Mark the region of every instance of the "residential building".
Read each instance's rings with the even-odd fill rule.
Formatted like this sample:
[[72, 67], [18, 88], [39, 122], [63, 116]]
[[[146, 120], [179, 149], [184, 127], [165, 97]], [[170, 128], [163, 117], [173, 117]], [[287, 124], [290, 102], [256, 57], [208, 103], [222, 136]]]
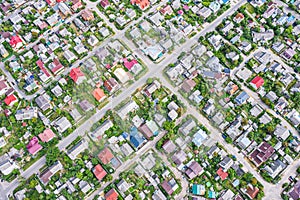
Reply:
[[86, 78], [84, 74], [80, 69], [81, 68], [73, 68], [70, 72], [70, 76], [73, 81], [77, 84], [81, 84]]
[[62, 117], [58, 119], [53, 123], [56, 128], [60, 134], [61, 133], [62, 133], [66, 131], [67, 129], [72, 127], [72, 125], [69, 120], [65, 117]]
[[88, 148], [88, 144], [86, 140], [83, 139], [80, 141], [70, 149], [68, 150], [67, 151], [67, 155], [73, 160], [75, 160], [80, 153], [84, 151], [84, 150]]
[[257, 149], [256, 149], [251, 153], [249, 158], [251, 159], [256, 166], [260, 166], [261, 164], [269, 159], [275, 151], [275, 150], [271, 145], [266, 142], [262, 142]]
[[107, 173], [102, 167], [100, 164], [98, 164], [94, 167], [93, 172], [94, 174], [98, 180], [98, 181], [102, 181], [102, 180], [107, 174]]
[[59, 162], [61, 161], [56, 161], [53, 165], [45, 169], [44, 171], [40, 173], [39, 178], [41, 182], [45, 185], [47, 185], [53, 175], [54, 175], [58, 172], [63, 169], [63, 165]]
[[33, 156], [40, 151], [43, 147], [40, 145], [37, 137], [33, 137], [30, 141], [26, 147], [29, 153], [33, 155]]
[[113, 155], [108, 147], [105, 147], [98, 155], [98, 157], [103, 164], [107, 164], [111, 162], [111, 161], [114, 157], [114, 155]]

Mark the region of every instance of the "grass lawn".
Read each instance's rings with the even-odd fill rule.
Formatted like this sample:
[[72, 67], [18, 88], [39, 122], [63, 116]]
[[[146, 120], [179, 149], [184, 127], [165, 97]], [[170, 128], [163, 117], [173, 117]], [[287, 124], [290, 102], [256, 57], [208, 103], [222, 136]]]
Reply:
[[246, 6], [246, 10], [251, 14], [253, 14], [255, 11], [255, 9], [251, 4], [247, 3]]

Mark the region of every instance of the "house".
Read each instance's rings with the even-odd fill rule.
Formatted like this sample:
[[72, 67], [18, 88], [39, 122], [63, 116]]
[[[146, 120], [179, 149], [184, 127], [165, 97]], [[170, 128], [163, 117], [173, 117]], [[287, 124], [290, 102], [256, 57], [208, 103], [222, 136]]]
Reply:
[[290, 120], [294, 126], [299, 126], [300, 122], [300, 116], [299, 112], [294, 109], [290, 112], [289, 112], [287, 116]]
[[281, 160], [277, 159], [279, 160], [276, 160], [269, 165], [267, 165], [267, 166], [263, 168], [270, 176], [271, 177], [274, 179], [286, 166], [286, 164], [284, 164]]
[[13, 106], [17, 101], [18, 103], [18, 101], [17, 97], [13, 94], [8, 95], [4, 100], [4, 103], [8, 106]]
[[187, 178], [192, 179], [199, 175], [200, 175], [204, 172], [202, 168], [198, 162], [194, 161], [192, 161], [185, 172], [185, 174], [189, 177]]
[[274, 135], [275, 135], [280, 138], [284, 141], [289, 137], [290, 133], [289, 129], [286, 127], [282, 125], [277, 125], [276, 130], [275, 128]]
[[161, 14], [166, 15], [170, 15], [174, 12], [173, 11], [170, 5], [166, 5], [166, 6], [160, 9]]
[[274, 35], [274, 33], [273, 29], [270, 29], [264, 32], [258, 32], [252, 31], [253, 42], [266, 42], [272, 39], [273, 39]]
[[203, 17], [205, 19], [209, 17], [212, 13], [212, 10], [204, 6], [199, 10], [199, 15]]
[[16, 120], [25, 120], [35, 118], [37, 118], [37, 111], [38, 111], [37, 107], [27, 107], [29, 108], [17, 110], [16, 114], [15, 115]]
[[269, 92], [264, 96], [272, 102], [275, 102], [278, 98], [278, 97], [275, 92], [271, 91]]
[[259, 192], [259, 189], [256, 187], [250, 184], [247, 186], [246, 193], [246, 195], [251, 199], [255, 199], [255, 198]]
[[250, 42], [246, 41], [242, 41], [240, 44], [239, 48], [238, 46], [239, 50], [246, 52], [249, 52], [251, 50], [252, 46]]
[[57, 120], [54, 122], [54, 126], [55, 126], [59, 133], [62, 133], [66, 131], [67, 129], [72, 127], [72, 125], [69, 120], [65, 117], [61, 117], [61, 118]]
[[163, 181], [163, 184], [162, 182], [161, 186], [165, 191], [167, 194], [172, 195], [173, 192], [178, 188], [178, 184], [176, 182], [174, 178], [170, 179], [172, 180], [166, 181], [168, 180]]
[[139, 107], [136, 103], [135, 101], [131, 101], [129, 102], [122, 107], [122, 108], [117, 111], [119, 112], [117, 112], [119, 116], [121, 119], [125, 119], [126, 117], [129, 113], [134, 111], [135, 110], [139, 109]]
[[113, 92], [118, 89], [119, 85], [117, 81], [113, 78], [109, 78], [104, 82], [104, 86], [107, 91], [112, 93]]
[[261, 76], [256, 76], [250, 83], [251, 86], [257, 90], [258, 89], [264, 84], [264, 82], [263, 78], [259, 77]]
[[81, 13], [81, 17], [86, 21], [90, 21], [94, 20], [94, 16], [92, 12], [88, 9], [86, 9]]
[[10, 55], [9, 54], [8, 52], [2, 44], [0, 42], [0, 55], [4, 58], [5, 58]]
[[69, 8], [64, 2], [60, 2], [59, 4], [58, 2], [58, 8], [63, 15], [66, 16], [70, 14], [71, 14], [71, 10]]
[[104, 135], [104, 133], [112, 127], [113, 127], [113, 123], [112, 121], [108, 119], [109, 120], [105, 120], [92, 134], [92, 137], [99, 139]]
[[21, 48], [23, 46], [23, 42], [21, 38], [17, 35], [13, 35], [15, 36], [12, 36], [9, 43], [12, 48], [17, 49]]
[[217, 13], [219, 10], [221, 6], [217, 1], [213, 1], [215, 2], [211, 2], [209, 6], [210, 9], [215, 13]]
[[149, 85], [144, 89], [144, 93], [147, 97], [151, 97], [152, 93], [153, 93], [162, 86], [161, 85], [157, 80], [154, 80], [153, 83], [152, 83]]
[[150, 4], [149, 0], [132, 0], [130, 1], [132, 5], [136, 5], [142, 10], [143, 10], [147, 9], [150, 5]]
[[222, 161], [219, 163], [220, 167], [222, 167], [222, 168], [225, 172], [233, 165], [233, 161], [230, 157], [226, 156], [227, 157], [224, 157]]
[[186, 93], [188, 93], [193, 90], [196, 85], [196, 82], [194, 80], [190, 79], [185, 79], [182, 84], [181, 87], [182, 90]]
[[243, 20], [244, 20], [244, 15], [242, 13], [238, 13], [233, 19], [234, 22], [239, 23]]
[[123, 68], [117, 68], [114, 72], [114, 74], [121, 83], [123, 84], [132, 79], [132, 77], [130, 73], [125, 71]]
[[33, 137], [30, 141], [28, 145], [26, 147], [29, 153], [33, 155], [34, 155], [39, 152], [42, 148], [42, 146], [37, 142], [39, 142], [37, 137]]
[[209, 38], [208, 39], [208, 40], [212, 46], [213, 46], [216, 51], [217, 51], [221, 48], [222, 44], [222, 36], [218, 35], [213, 35]]
[[100, 3], [101, 7], [104, 7], [102, 8], [107, 9], [110, 5], [110, 4], [109, 0], [101, 0]]
[[94, 167], [93, 172], [94, 174], [98, 180], [98, 181], [102, 181], [102, 180], [107, 174], [107, 173], [102, 167], [100, 164], [98, 164]]
[[124, 143], [120, 148], [121, 151], [124, 155], [126, 157], [132, 154], [134, 151], [131, 146], [127, 143]]
[[167, 153], [172, 153], [174, 150], [175, 152], [176, 146], [173, 142], [172, 140], [167, 140], [163, 143], [162, 147], [165, 151]]
[[222, 167], [221, 167], [217, 170], [217, 174], [221, 179], [223, 181], [228, 177], [228, 173], [223, 171]]
[[175, 164], [179, 165], [183, 163], [187, 158], [187, 156], [185, 152], [181, 150], [177, 152], [172, 156], [171, 160], [172, 159]]
[[99, 102], [103, 101], [106, 97], [106, 96], [103, 90], [99, 88], [97, 88], [93, 91], [93, 95], [95, 99]]
[[229, 189], [224, 193], [223, 193], [220, 199], [223, 200], [232, 200], [235, 194]]
[[86, 140], [83, 139], [78, 142], [78, 143], [68, 150], [67, 151], [67, 155], [72, 159], [70, 160], [75, 160], [80, 153], [84, 151], [84, 150], [88, 148], [88, 144]]
[[235, 98], [235, 102], [239, 105], [240, 105], [246, 102], [250, 97], [244, 90], [243, 92], [242, 92]]
[[17, 168], [17, 166], [14, 161], [11, 160], [8, 154], [5, 154], [0, 157], [0, 170], [3, 175], [9, 175], [13, 170]]
[[118, 183], [116, 185], [118, 189], [118, 190], [124, 193], [132, 186], [126, 182], [127, 181], [123, 179]]
[[173, 110], [169, 111], [168, 116], [171, 121], [175, 120], [178, 116], [178, 114], [176, 110], [172, 109]]
[[111, 188], [113, 189], [111, 189], [104, 195], [105, 199], [106, 200], [117, 200], [119, 195], [118, 194], [115, 190], [116, 189]]
[[193, 184], [192, 187], [192, 194], [195, 195], [201, 195], [201, 196], [205, 195], [205, 186], [200, 184]]
[[72, 9], [75, 11], [83, 6], [81, 0], [72, 0]]
[[49, 128], [45, 129], [42, 133], [41, 132], [38, 136], [42, 142], [48, 142], [52, 140], [55, 136], [55, 135], [51, 129]]
[[102, 163], [106, 165], [106, 164], [110, 163], [110, 162], [114, 157], [114, 155], [113, 155], [108, 147], [105, 147], [98, 155], [98, 157], [101, 161]]
[[156, 189], [153, 194], [152, 197], [153, 200], [167, 200], [167, 199], [160, 189]]
[[294, 200], [298, 200], [300, 197], [300, 181], [298, 181], [292, 188], [289, 192], [288, 194], [291, 199]]
[[182, 125], [179, 129], [180, 132], [185, 135], [188, 135], [192, 129], [196, 127], [196, 124], [194, 120], [192, 119], [190, 119], [188, 120], [182, 124]]
[[43, 171], [41, 173], [39, 176], [40, 181], [45, 185], [47, 185], [53, 175], [54, 175], [59, 171], [63, 169], [63, 165], [59, 162], [61, 161], [56, 161], [53, 165], [47, 168]]
[[[8, 90], [10, 88], [6, 81], [4, 80], [0, 80], [0, 96], [4, 95]], [[1, 77], [0, 79], [2, 79]]]
[[70, 76], [73, 81], [77, 84], [80, 84], [86, 79], [84, 73], [79, 69], [81, 68], [73, 68], [70, 72]]
[[43, 111], [45, 111], [52, 108], [52, 106], [50, 102], [50, 96], [47, 94], [45, 93], [41, 95], [35, 99], [35, 101], [39, 108]]
[[54, 75], [56, 75], [60, 73], [64, 68], [64, 67], [56, 57], [54, 60], [53, 58], [53, 62], [48, 65], [48, 67]]
[[250, 158], [256, 166], [260, 166], [261, 164], [269, 159], [275, 151], [275, 150], [271, 145], [266, 142], [262, 142], [257, 149], [256, 149], [250, 154]]
[[296, 51], [291, 48], [286, 48], [288, 49], [285, 49], [283, 53], [281, 54], [281, 58], [282, 57], [286, 60], [288, 61], [294, 57], [295, 54], [296, 56]]
[[192, 142], [198, 147], [200, 147], [204, 141], [205, 141], [208, 136], [205, 131], [204, 131], [201, 129], [200, 129], [194, 134]]
[[77, 58], [73, 52], [68, 49], [66, 51], [65, 50], [63, 54], [64, 58], [69, 62], [67, 63], [72, 63], [76, 58], [77, 60]]
[[234, 24], [230, 21], [226, 21], [224, 26], [221, 30], [226, 36], [228, 34], [230, 30], [234, 28]]
[[131, 127], [130, 136], [130, 141], [135, 148], [139, 148], [145, 141], [145, 138], [139, 133], [137, 128], [133, 127], [132, 129]]
[[81, 191], [85, 194], [92, 188], [90, 184], [88, 182], [81, 180], [83, 181], [80, 181], [78, 185]]

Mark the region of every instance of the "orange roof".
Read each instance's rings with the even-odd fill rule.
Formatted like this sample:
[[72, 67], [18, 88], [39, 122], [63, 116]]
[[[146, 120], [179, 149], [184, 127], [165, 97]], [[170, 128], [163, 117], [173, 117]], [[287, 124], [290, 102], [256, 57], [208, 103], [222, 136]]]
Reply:
[[101, 161], [103, 164], [108, 164], [114, 156], [111, 152], [109, 148], [105, 147], [98, 155], [98, 157]]
[[149, 0], [131, 0], [131, 4], [135, 4], [139, 6], [142, 10], [149, 6], [150, 4]]
[[99, 101], [103, 100], [106, 96], [103, 90], [99, 88], [97, 88], [93, 91], [93, 95], [97, 101]]
[[45, 129], [44, 132], [38, 135], [42, 142], [47, 142], [51, 140], [55, 137], [55, 135], [52, 130], [48, 128], [49, 129]]
[[98, 164], [98, 166], [97, 164], [93, 170], [93, 172], [97, 179], [100, 181], [107, 175], [106, 171], [104, 170], [100, 164]]
[[105, 195], [105, 199], [108, 200], [117, 200], [118, 198], [118, 194], [112, 187], [112, 189], [108, 191]]

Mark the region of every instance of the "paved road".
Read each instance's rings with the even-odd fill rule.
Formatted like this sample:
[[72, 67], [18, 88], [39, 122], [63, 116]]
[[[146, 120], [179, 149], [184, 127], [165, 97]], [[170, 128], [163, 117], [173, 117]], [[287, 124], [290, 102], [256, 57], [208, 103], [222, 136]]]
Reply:
[[[159, 64], [155, 64], [151, 61], [144, 55], [138, 52], [138, 56], [141, 57], [146, 64], [149, 69], [148, 73], [128, 88], [123, 91], [117, 98], [110, 98], [110, 103], [100, 110], [97, 110], [96, 114], [94, 115], [88, 120], [79, 127], [71, 134], [66, 138], [61, 141], [58, 145], [59, 149], [63, 150], [79, 135], [83, 135], [87, 131], [89, 131], [93, 123], [97, 122], [105, 113], [108, 109], [112, 109], [117, 105], [123, 100], [129, 97], [135, 90], [143, 85], [149, 77], [158, 77], [167, 85], [172, 88], [168, 82], [163, 79], [162, 72], [163, 68], [169, 64], [174, 62], [178, 59], [174, 55], [179, 55], [182, 51], [187, 50], [192, 46], [198, 42], [198, 38], [204, 35], [209, 32], [213, 31], [218, 24], [226, 17], [232, 14], [241, 6], [247, 1], [243, 0], [236, 4], [232, 7], [208, 26], [206, 25], [204, 30], [200, 31], [196, 36], [190, 39], [187, 39], [187, 42], [180, 47], [175, 50], [172, 55], [166, 55], [165, 59]], [[21, 174], [25, 177], [29, 177], [33, 174], [38, 173], [39, 169], [45, 164], [45, 157], [43, 157], [35, 163], [34, 167], [30, 167]], [[188, 108], [189, 112], [190, 112], [198, 116], [201, 122], [205, 122], [204, 124], [211, 127], [210, 130], [213, 130], [209, 123], [207, 119], [199, 114], [195, 109]], [[123, 34], [125, 33], [126, 29], [118, 32], [114, 38], [119, 38], [123, 39], [125, 38]], [[18, 185], [15, 181], [10, 184], [5, 188], [14, 188]], [[89, 53], [88, 57], [92, 56], [99, 46]], [[217, 131], [210, 131], [215, 133], [216, 139], [220, 137], [219, 133]], [[134, 49], [135, 47], [131, 42], [127, 43], [130, 47]], [[102, 46], [107, 45], [108, 40], [101, 45]], [[78, 66], [80, 61], [79, 61], [72, 66]], [[249, 164], [245, 162], [244, 166], [248, 166]], [[181, 96], [180, 93], [176, 95]], [[252, 169], [251, 166], [248, 168]]]

